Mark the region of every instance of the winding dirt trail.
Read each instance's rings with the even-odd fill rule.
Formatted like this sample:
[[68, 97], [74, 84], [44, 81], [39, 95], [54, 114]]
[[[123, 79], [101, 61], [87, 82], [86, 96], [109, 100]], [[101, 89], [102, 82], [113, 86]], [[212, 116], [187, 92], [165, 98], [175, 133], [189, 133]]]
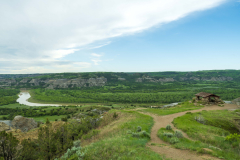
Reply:
[[[237, 105], [229, 104], [225, 104], [224, 107], [220, 107], [215, 105], [211, 106], [208, 106], [201, 109], [189, 111], [182, 112], [169, 115], [161, 116], [156, 115], [148, 113], [146, 113], [140, 112], [143, 114], [149, 115], [154, 118], [154, 126], [152, 127], [151, 134], [151, 141], [146, 145], [149, 147], [154, 151], [159, 154], [161, 155], [165, 155], [166, 158], [170, 158], [174, 160], [219, 160], [219, 159], [215, 157], [211, 157], [210, 155], [199, 155], [195, 152], [190, 151], [188, 150], [184, 150], [173, 148], [167, 143], [163, 141], [159, 138], [157, 137], [157, 133], [160, 128], [165, 128], [169, 123], [172, 127], [174, 131], [176, 129], [171, 122], [173, 121], [173, 119], [183, 115], [187, 113], [188, 112], [193, 112], [191, 113], [198, 112], [204, 110], [209, 110], [207, 111], [213, 110], [238, 109]], [[182, 132], [184, 136], [184, 137], [189, 138], [184, 132]], [[155, 145], [150, 145], [154, 143]]]

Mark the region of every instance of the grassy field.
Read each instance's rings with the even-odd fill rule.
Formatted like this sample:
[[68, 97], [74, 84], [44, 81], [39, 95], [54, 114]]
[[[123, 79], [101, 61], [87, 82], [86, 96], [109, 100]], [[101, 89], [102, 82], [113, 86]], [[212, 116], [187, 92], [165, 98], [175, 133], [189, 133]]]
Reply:
[[140, 110], [143, 112], [147, 112], [159, 115], [167, 115], [181, 112], [186, 111], [195, 110], [205, 107], [203, 106], [195, 106], [194, 104], [187, 102], [185, 102], [181, 104], [174, 107], [160, 109], [158, 108], [155, 109], [151, 108]]
[[2, 108], [18, 108], [16, 107], [21, 108], [31, 108], [31, 106], [29, 106], [17, 103], [13, 103], [15, 104], [11, 104], [0, 106], [0, 110]]
[[[146, 143], [149, 141], [149, 137], [133, 137], [131, 132], [136, 132], [139, 125], [142, 129], [149, 133], [153, 125], [153, 121], [152, 117], [145, 115], [139, 113], [135, 111], [118, 111], [119, 119], [100, 129], [100, 136], [92, 143], [83, 147], [83, 151], [86, 151], [84, 159], [96, 160], [107, 159], [130, 159], [134, 160], [138, 159], [140, 160], [153, 159], [151, 160], [160, 159], [165, 159], [153, 151], [146, 147]], [[116, 110], [111, 110], [110, 113], [116, 112]]]
[[240, 152], [239, 140], [233, 141], [229, 141], [225, 140], [227, 136], [233, 133], [239, 133], [238, 126], [234, 119], [236, 119], [239, 117], [238, 112], [240, 111], [230, 111], [225, 110], [221, 111], [204, 111], [196, 113], [191, 113], [189, 112], [183, 116], [175, 118], [173, 122], [175, 126], [185, 132], [188, 136], [194, 140], [194, 141], [184, 138], [179, 138], [177, 143], [173, 143], [175, 141], [170, 137], [166, 136], [166, 133], [173, 133], [174, 138], [174, 132], [170, 130], [166, 130], [165, 128], [161, 128], [158, 132], [158, 136], [165, 141], [170, 142], [175, 148], [184, 149], [188, 149], [202, 153], [207, 153], [212, 155], [216, 157], [228, 160], [233, 160], [240, 159], [239, 150]]

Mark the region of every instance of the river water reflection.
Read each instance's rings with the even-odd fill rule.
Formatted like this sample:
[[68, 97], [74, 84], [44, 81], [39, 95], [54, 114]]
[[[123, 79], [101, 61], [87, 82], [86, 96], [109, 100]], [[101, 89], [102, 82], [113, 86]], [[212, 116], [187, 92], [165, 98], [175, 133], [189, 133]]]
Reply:
[[30, 106], [59, 106], [61, 105], [53, 104], [47, 104], [33, 103], [26, 101], [32, 96], [27, 92], [22, 92], [18, 95], [19, 97], [17, 100], [18, 103]]

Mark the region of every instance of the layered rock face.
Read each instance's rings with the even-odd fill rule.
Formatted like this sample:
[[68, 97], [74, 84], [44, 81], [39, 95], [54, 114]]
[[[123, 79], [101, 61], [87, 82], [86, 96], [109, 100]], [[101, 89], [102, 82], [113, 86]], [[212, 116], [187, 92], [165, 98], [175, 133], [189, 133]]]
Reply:
[[134, 81], [137, 82], [144, 82], [142, 81], [151, 82], [167, 82], [182, 81], [231, 81], [234, 79], [231, 77], [209, 77], [211, 78], [207, 77], [199, 77], [201, 78], [195, 77], [180, 77], [179, 80], [178, 80], [174, 78], [158, 78], [160, 79], [151, 78], [147, 77], [149, 78], [138, 78]]
[[22, 116], [18, 115], [20, 116], [16, 116], [13, 120], [12, 123], [12, 127], [16, 129], [20, 129], [22, 132], [26, 132], [32, 129], [37, 128], [37, 122], [32, 118], [26, 118]]
[[77, 78], [75, 79], [46, 79], [48, 80], [33, 79], [29, 82], [31, 85], [38, 86], [41, 84], [39, 83], [45, 84], [43, 85], [47, 87], [47, 89], [62, 88], [67, 88], [72, 87], [70, 88], [77, 87], [89, 87], [100, 86], [104, 86], [107, 82], [107, 78], [91, 78], [87, 79]]

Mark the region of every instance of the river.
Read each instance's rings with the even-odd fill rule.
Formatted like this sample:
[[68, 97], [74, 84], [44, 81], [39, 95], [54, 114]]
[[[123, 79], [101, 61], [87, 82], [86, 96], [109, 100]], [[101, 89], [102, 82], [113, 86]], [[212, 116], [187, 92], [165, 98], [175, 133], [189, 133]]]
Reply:
[[28, 99], [32, 96], [28, 93], [30, 92], [20, 92], [19, 96], [18, 94], [19, 98], [17, 100], [18, 103], [30, 106], [61, 106], [57, 104], [44, 104], [36, 103], [28, 102]]

